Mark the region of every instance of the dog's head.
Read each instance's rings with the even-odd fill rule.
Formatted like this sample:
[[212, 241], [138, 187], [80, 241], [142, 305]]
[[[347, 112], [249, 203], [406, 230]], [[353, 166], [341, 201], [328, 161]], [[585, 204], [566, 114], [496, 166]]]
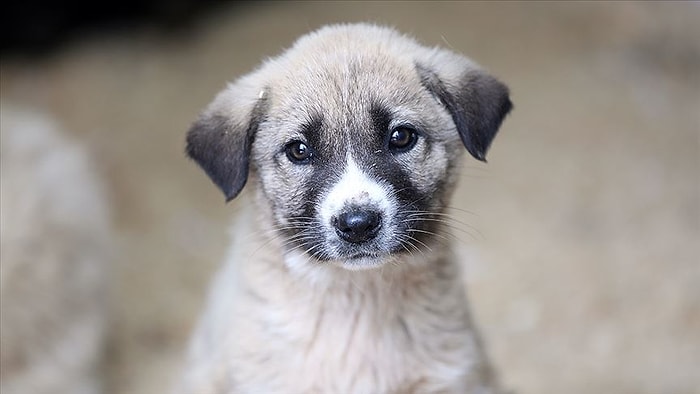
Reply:
[[229, 200], [237, 196], [246, 183], [250, 171], [254, 175], [262, 198], [269, 208], [275, 231], [284, 238], [288, 253], [302, 253], [316, 261], [330, 261], [349, 269], [378, 266], [398, 255], [417, 253], [432, 243], [442, 222], [439, 217], [449, 198], [456, 179], [455, 171], [464, 148], [478, 160], [484, 160], [489, 147], [511, 105], [507, 87], [465, 58], [446, 50], [426, 48], [390, 29], [366, 25], [343, 25], [327, 27], [303, 37], [287, 52], [240, 79], [221, 92], [193, 125], [187, 136], [187, 152], [207, 173]]

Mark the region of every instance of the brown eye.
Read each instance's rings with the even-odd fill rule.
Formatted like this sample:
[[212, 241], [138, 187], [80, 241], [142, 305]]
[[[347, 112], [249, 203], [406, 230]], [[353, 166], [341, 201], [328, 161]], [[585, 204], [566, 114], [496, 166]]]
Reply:
[[296, 164], [309, 164], [312, 156], [312, 151], [304, 142], [298, 141], [292, 141], [285, 146], [285, 151], [286, 155], [290, 161]]
[[401, 126], [393, 129], [390, 136], [389, 144], [389, 148], [395, 153], [399, 153], [408, 151], [414, 147], [418, 140], [418, 136], [416, 132], [413, 128], [405, 126]]

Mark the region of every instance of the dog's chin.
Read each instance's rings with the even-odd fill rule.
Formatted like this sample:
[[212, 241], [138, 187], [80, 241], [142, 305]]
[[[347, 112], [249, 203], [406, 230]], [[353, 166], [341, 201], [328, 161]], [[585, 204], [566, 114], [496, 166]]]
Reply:
[[352, 271], [368, 270], [378, 268], [388, 263], [390, 257], [379, 255], [356, 255], [331, 261], [333, 264], [341, 268]]

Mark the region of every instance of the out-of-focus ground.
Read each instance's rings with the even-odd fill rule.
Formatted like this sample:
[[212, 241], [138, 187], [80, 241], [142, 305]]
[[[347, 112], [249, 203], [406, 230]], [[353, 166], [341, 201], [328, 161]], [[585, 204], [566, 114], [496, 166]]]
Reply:
[[42, 57], [2, 56], [2, 106], [10, 103], [44, 111], [93, 148], [113, 206], [118, 256], [113, 278], [111, 331], [106, 372], [108, 393], [151, 394], [167, 392], [177, 374], [180, 357], [212, 276], [226, 249], [228, 224], [239, 205], [227, 204], [205, 175], [183, 156], [184, 133], [199, 112], [223, 85], [291, 44], [296, 37], [328, 22], [370, 21], [390, 24], [430, 45], [443, 45], [472, 57], [511, 87], [515, 108], [494, 143], [486, 166], [469, 159], [454, 203], [456, 217], [479, 230], [460, 237], [472, 306], [490, 353], [505, 383], [518, 393], [637, 393], [696, 393], [700, 384], [700, 4], [691, 2], [535, 3], [350, 2], [279, 3], [220, 6], [180, 33], [166, 34], [146, 26], [81, 37]]

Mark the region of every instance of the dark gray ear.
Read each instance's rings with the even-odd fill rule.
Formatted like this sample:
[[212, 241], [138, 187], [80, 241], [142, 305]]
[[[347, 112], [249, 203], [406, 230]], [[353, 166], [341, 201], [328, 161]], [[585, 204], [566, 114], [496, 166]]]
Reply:
[[415, 65], [423, 84], [430, 92], [440, 100], [450, 113], [463, 143], [470, 154], [480, 161], [485, 161], [486, 154], [503, 120], [512, 108], [508, 88], [502, 83], [493, 77], [480, 70], [474, 70], [467, 72], [456, 81], [449, 84], [442, 81], [436, 72], [420, 64]]
[[251, 111], [242, 116], [247, 119], [232, 119], [231, 116], [235, 116], [235, 111], [226, 116], [218, 113], [206, 112], [192, 125], [187, 134], [186, 154], [200, 165], [200, 166], [225, 195], [227, 202], [236, 197], [245, 185], [248, 175], [250, 150], [259, 124], [264, 114], [264, 98], [260, 98], [255, 104]]

